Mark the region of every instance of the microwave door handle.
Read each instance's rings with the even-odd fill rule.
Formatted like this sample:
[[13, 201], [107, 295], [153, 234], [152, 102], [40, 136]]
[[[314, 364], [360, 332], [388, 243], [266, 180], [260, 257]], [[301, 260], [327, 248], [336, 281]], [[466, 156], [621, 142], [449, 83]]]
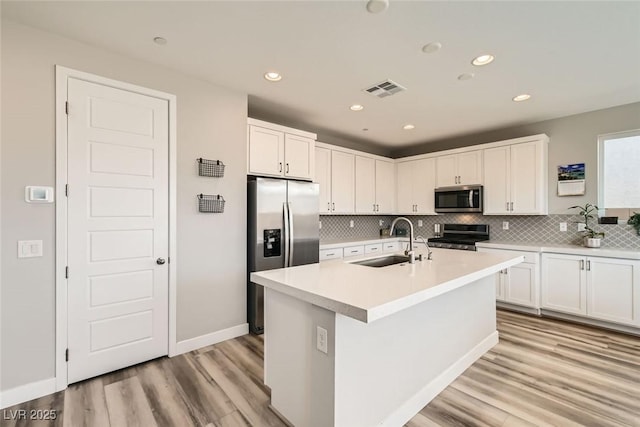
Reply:
[[474, 190], [469, 190], [469, 194], [468, 198], [469, 200], [469, 207], [472, 208], [474, 207], [473, 202], [473, 194]]

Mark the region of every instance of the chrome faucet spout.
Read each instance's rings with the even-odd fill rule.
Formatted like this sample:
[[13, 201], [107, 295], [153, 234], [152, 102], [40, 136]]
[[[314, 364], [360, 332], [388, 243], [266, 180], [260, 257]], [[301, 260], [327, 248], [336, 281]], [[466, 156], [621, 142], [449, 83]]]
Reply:
[[397, 222], [403, 220], [409, 224], [409, 228], [410, 234], [409, 239], [410, 239], [408, 247], [405, 251], [405, 255], [409, 257], [409, 263], [412, 264], [415, 262], [415, 253], [413, 249], [414, 235], [414, 231], [412, 222], [408, 218], [404, 217], [396, 217], [392, 222], [390, 228], [390, 235], [393, 235], [394, 230]]

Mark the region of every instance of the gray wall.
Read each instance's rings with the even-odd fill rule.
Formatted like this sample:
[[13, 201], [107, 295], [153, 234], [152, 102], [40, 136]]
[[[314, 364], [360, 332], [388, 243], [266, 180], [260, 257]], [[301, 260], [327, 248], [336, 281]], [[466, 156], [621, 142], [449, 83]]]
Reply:
[[[525, 125], [427, 143], [396, 150], [392, 154], [396, 158], [462, 147], [543, 133], [550, 137], [549, 152], [549, 214], [566, 214], [568, 207], [587, 203], [598, 204], [597, 185], [597, 139], [598, 135], [640, 128], [640, 102], [626, 105]], [[584, 162], [586, 169], [586, 192], [585, 196], [557, 197], [557, 166]]]
[[[121, 56], [49, 33], [5, 21], [2, 25], [2, 63], [1, 230], [2, 236], [1, 291], [1, 390], [54, 377], [55, 310], [55, 252], [55, 205], [32, 205], [24, 203], [24, 185], [55, 185], [54, 68], [55, 64], [175, 94], [178, 108], [177, 201], [177, 266], [178, 270], [177, 323], [178, 341], [246, 323], [245, 271], [246, 235], [246, 136], [247, 96], [158, 66]], [[227, 202], [224, 214], [201, 214], [197, 212], [196, 193], [223, 194]], [[220, 159], [227, 165], [225, 177], [221, 179], [197, 177], [197, 157]], [[23, 239], [43, 239], [45, 255], [41, 258], [17, 259], [16, 242]]]

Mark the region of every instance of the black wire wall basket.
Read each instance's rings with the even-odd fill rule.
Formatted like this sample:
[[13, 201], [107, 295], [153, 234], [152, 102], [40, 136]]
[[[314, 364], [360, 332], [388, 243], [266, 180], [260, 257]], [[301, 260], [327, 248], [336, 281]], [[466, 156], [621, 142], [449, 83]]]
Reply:
[[224, 163], [219, 160], [211, 160], [202, 158], [198, 158], [197, 160], [199, 164], [199, 176], [212, 177], [224, 177], [225, 167]]
[[196, 197], [198, 197], [199, 212], [204, 213], [224, 213], [225, 201], [222, 195], [210, 195], [200, 194]]

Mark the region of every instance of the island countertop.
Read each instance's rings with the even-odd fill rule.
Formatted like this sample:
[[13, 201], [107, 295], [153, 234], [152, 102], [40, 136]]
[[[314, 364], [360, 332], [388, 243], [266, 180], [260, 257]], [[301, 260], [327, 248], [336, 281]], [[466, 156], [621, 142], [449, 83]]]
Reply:
[[518, 255], [502, 255], [441, 249], [435, 248], [433, 252], [433, 260], [426, 260], [426, 249], [417, 249], [416, 254], [422, 253], [425, 259], [414, 264], [399, 264], [378, 268], [352, 264], [365, 259], [378, 258], [379, 254], [351, 258], [347, 261], [340, 259], [293, 267], [251, 273], [251, 281], [258, 284], [343, 315], [368, 323], [372, 322], [496, 273], [501, 270], [520, 263], [524, 258]]

